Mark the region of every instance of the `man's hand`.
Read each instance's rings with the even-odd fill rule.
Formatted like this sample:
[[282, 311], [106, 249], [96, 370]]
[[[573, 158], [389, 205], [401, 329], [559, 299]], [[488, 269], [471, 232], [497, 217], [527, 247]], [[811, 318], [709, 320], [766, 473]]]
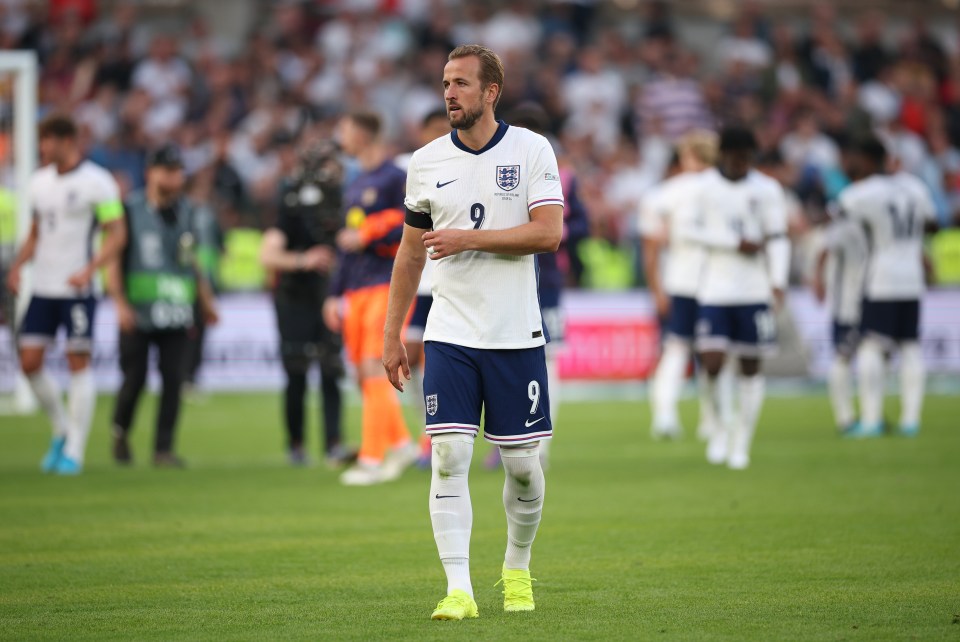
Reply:
[[79, 289], [85, 288], [90, 282], [94, 273], [94, 268], [88, 265], [75, 273], [68, 278], [68, 283], [71, 287]]
[[813, 293], [818, 302], [823, 303], [826, 298], [826, 288], [824, 280], [818, 274], [813, 277], [812, 287]]
[[302, 266], [305, 271], [330, 272], [334, 265], [336, 260], [336, 255], [328, 246], [314, 246], [303, 253]]
[[785, 301], [785, 291], [780, 288], [773, 288], [773, 294], [774, 310], [778, 311], [783, 309]]
[[382, 361], [388, 378], [391, 384], [400, 392], [404, 392], [404, 383], [400, 376], [401, 371], [404, 380], [410, 380], [411, 376], [407, 352], [405, 347], [399, 337], [385, 337], [384, 342], [383, 357]]
[[342, 251], [349, 252], [356, 252], [363, 249], [364, 245], [359, 230], [350, 228], [344, 228], [337, 233], [336, 238], [336, 244]]
[[21, 280], [20, 271], [20, 267], [12, 267], [7, 275], [6, 284], [9, 291], [16, 296], [19, 292]]
[[748, 256], [753, 256], [764, 249], [764, 244], [746, 240], [747, 239], [741, 239], [738, 249], [739, 252]]
[[135, 312], [131, 306], [125, 302], [116, 302], [116, 311], [119, 327], [122, 333], [130, 333], [134, 331], [136, 327], [136, 317]]
[[209, 326], [216, 326], [219, 322], [219, 315], [215, 306], [207, 304], [209, 305], [202, 305], [201, 313], [202, 313], [205, 324]]
[[322, 315], [324, 322], [331, 331], [335, 333], [340, 333], [342, 329], [342, 315], [341, 311], [342, 301], [339, 297], [328, 297], [324, 302], [322, 309]]
[[663, 290], [657, 289], [654, 293], [654, 299], [657, 315], [659, 319], [667, 319], [670, 309], [670, 298]]
[[443, 229], [424, 233], [422, 237], [423, 243], [431, 260], [436, 260], [457, 254], [470, 249], [468, 242], [472, 230]]

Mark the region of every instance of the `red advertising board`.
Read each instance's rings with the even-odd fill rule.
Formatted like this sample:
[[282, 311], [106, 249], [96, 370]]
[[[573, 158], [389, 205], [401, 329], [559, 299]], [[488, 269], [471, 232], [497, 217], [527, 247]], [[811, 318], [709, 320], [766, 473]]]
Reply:
[[559, 372], [562, 379], [644, 379], [649, 377], [655, 367], [658, 356], [659, 329], [654, 319], [638, 318], [613, 319], [578, 316], [567, 319], [565, 333], [565, 345], [559, 360]]

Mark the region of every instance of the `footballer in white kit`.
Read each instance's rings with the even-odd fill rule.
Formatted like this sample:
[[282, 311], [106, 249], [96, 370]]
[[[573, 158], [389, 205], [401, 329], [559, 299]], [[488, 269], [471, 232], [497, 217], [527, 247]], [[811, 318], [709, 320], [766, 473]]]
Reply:
[[427, 431], [432, 440], [432, 473], [429, 504], [435, 539], [447, 579], [447, 594], [432, 613], [432, 620], [458, 620], [479, 616], [468, 569], [472, 512], [467, 475], [483, 412], [485, 439], [499, 446], [506, 479], [502, 498], [507, 519], [507, 547], [501, 572], [505, 611], [534, 610], [529, 560], [543, 505], [545, 486], [537, 445], [552, 434], [544, 347], [547, 338], [537, 294], [536, 253], [556, 251], [562, 237], [564, 203], [557, 161], [549, 142], [541, 135], [494, 120], [493, 112], [503, 86], [503, 67], [498, 56], [486, 47], [468, 44], [452, 51], [443, 73], [444, 97], [453, 131], [418, 150], [411, 160], [407, 176], [406, 225], [393, 272], [384, 347], [384, 366], [391, 381], [400, 391], [410, 372], [400, 333], [427, 256], [435, 263], [433, 300], [424, 335], [426, 358], [424, 385]]
[[780, 183], [751, 168], [756, 142], [751, 130], [729, 126], [720, 135], [720, 161], [717, 167], [706, 170], [698, 184], [698, 209], [703, 225], [685, 228], [687, 237], [698, 239], [706, 248], [707, 254], [697, 296], [699, 315], [696, 330], [698, 351], [707, 374], [707, 388], [719, 416], [715, 390], [716, 380], [728, 355], [739, 355], [738, 413], [731, 425], [720, 425], [709, 440], [707, 458], [713, 464], [725, 463], [734, 470], [749, 466], [751, 443], [765, 394], [765, 381], [761, 373], [761, 356], [776, 345], [776, 328], [771, 303], [782, 300], [788, 277], [789, 263], [789, 242], [786, 236], [787, 226], [786, 200]]
[[828, 377], [828, 385], [835, 422], [839, 432], [845, 433], [853, 427], [855, 420], [851, 363], [859, 344], [863, 287], [868, 255], [867, 241], [862, 227], [840, 219], [835, 206], [832, 213], [833, 219], [827, 226], [823, 235], [823, 247], [817, 257], [813, 282], [814, 295], [822, 302], [826, 302], [831, 315], [833, 356]]
[[[89, 366], [92, 343], [95, 303], [92, 282], [95, 272], [120, 254], [126, 239], [119, 189], [113, 178], [105, 169], [83, 158], [78, 145], [76, 126], [70, 118], [55, 115], [45, 120], [39, 130], [41, 156], [47, 164], [33, 174], [27, 189], [34, 215], [29, 235], [11, 268], [7, 284], [14, 293], [20, 288], [20, 268], [31, 259], [34, 265], [32, 295], [19, 332], [19, 354], [22, 368], [38, 401], [52, 422], [53, 434], [51, 445], [41, 464], [43, 471], [67, 475], [81, 473], [95, 402], [95, 386]], [[63, 405], [56, 383], [42, 370], [45, 347], [55, 339], [60, 327], [65, 328], [68, 365], [71, 373], [67, 409]], [[104, 230], [106, 235], [99, 251], [94, 252], [95, 232]]]
[[[677, 409], [677, 404], [691, 355], [699, 309], [697, 297], [708, 253], [703, 244], [686, 237], [686, 229], [703, 226], [703, 222], [697, 207], [698, 185], [706, 169], [713, 166], [717, 159], [718, 135], [709, 131], [693, 131], [682, 137], [677, 146], [678, 161], [682, 173], [671, 177], [652, 189], [643, 199], [640, 209], [640, 229], [644, 242], [644, 264], [648, 286], [655, 299], [658, 315], [665, 333], [662, 353], [651, 383], [652, 437], [678, 438], [682, 432]], [[705, 440], [713, 431], [719, 419], [713, 415], [714, 406], [705, 395], [706, 387], [703, 381], [699, 388], [701, 393], [699, 436]], [[721, 396], [730, 388], [721, 384]], [[661, 248], [666, 249], [666, 256], [661, 261]], [[700, 369], [701, 380], [705, 375], [704, 369]]]
[[849, 434], [856, 437], [873, 437], [883, 434], [883, 399], [885, 354], [895, 348], [900, 351], [901, 403], [900, 434], [913, 437], [919, 431], [924, 389], [924, 367], [919, 337], [920, 301], [925, 289], [925, 277], [923, 240], [925, 231], [935, 226], [935, 208], [928, 190], [919, 179], [904, 173], [892, 175], [884, 173], [887, 160], [886, 150], [878, 139], [871, 137], [859, 141], [849, 155], [848, 174], [858, 179], [841, 193], [838, 199], [840, 217], [863, 230], [869, 252], [864, 288], [861, 328], [863, 337], [858, 354], [861, 419]]

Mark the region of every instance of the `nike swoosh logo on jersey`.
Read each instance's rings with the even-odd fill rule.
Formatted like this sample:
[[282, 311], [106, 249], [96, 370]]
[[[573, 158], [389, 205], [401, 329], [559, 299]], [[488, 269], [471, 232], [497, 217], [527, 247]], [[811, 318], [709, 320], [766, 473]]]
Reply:
[[438, 189], [450, 184], [459, 179], [453, 179], [453, 180], [442, 183], [439, 181], [435, 184]]
[[438, 494], [436, 494], [435, 497], [436, 499], [451, 498], [457, 498], [460, 496], [442, 496]]
[[536, 498], [528, 500], [518, 497], [518, 501], [529, 503], [530, 502], [534, 502], [541, 498], [538, 495]]
[[525, 423], [525, 427], [529, 428], [530, 427], [543, 420], [546, 417], [541, 417], [531, 422], [531, 421], [527, 420]]

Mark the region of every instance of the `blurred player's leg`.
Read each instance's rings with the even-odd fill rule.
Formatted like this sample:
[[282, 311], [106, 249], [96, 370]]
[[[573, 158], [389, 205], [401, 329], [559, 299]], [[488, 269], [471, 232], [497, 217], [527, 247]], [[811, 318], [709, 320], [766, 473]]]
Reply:
[[651, 428], [651, 436], [655, 438], [678, 438], [682, 431], [677, 410], [677, 406], [690, 355], [690, 348], [687, 342], [673, 338], [668, 338], [665, 343], [661, 357], [654, 376], [651, 399], [652, 403], [653, 421]]
[[900, 432], [907, 436], [915, 436], [919, 431], [925, 385], [925, 369], [921, 345], [916, 340], [902, 343], [900, 351], [900, 364], [901, 408]]
[[113, 418], [113, 455], [116, 462], [122, 464], [129, 464], [132, 460], [128, 439], [129, 433], [140, 396], [146, 381], [150, 340], [140, 329], [127, 333], [119, 333], [119, 360], [122, 373], [122, 381], [120, 389], [117, 394]]
[[831, 365], [828, 380], [828, 387], [835, 421], [838, 431], [843, 432], [853, 425], [855, 417], [851, 365], [846, 357], [836, 355]]
[[750, 450], [758, 418], [765, 398], [765, 377], [759, 372], [759, 361], [755, 359], [741, 359], [741, 366], [742, 373], [738, 380], [739, 404], [739, 417], [733, 423], [729, 453], [727, 463], [730, 468], [737, 469], [743, 469], [749, 466], [750, 458]]
[[[42, 349], [37, 362], [41, 364], [41, 368], [25, 373], [31, 389], [39, 404], [51, 422], [52, 430], [51, 444], [41, 463], [41, 467], [44, 472], [49, 472], [53, 471], [62, 455], [68, 431], [68, 421], [62, 400], [60, 390], [56, 383], [42, 368]], [[22, 349], [21, 354], [21, 363], [25, 363], [24, 358]]]
[[477, 616], [469, 570], [469, 550], [472, 525], [472, 509], [468, 480], [468, 475], [473, 452], [474, 436], [448, 433], [433, 436], [432, 473], [429, 500], [430, 516], [439, 556], [447, 578], [447, 596], [453, 596], [458, 592], [464, 593], [469, 601], [465, 604], [449, 604], [444, 608], [445, 599], [433, 614], [433, 619], [458, 619]]
[[66, 466], [76, 467], [78, 473], [84, 462], [85, 452], [92, 422], [96, 398], [95, 381], [89, 363], [89, 353], [67, 355], [71, 371], [68, 393], [69, 432], [64, 450], [64, 457], [73, 463]]
[[51, 422], [53, 432], [50, 446], [41, 463], [41, 467], [44, 472], [52, 472], [61, 458], [69, 427], [59, 387], [55, 381], [47, 375], [44, 369], [44, 355], [46, 345], [55, 338], [60, 321], [58, 301], [52, 299], [33, 296], [30, 301], [20, 329], [19, 348], [19, 357], [22, 370], [39, 404]]
[[882, 342], [879, 338], [872, 336], [867, 336], [860, 347], [858, 355], [858, 367], [860, 394], [860, 403], [861, 421], [853, 435], [859, 437], [872, 437], [882, 435], [882, 427], [884, 387], [884, 347]]

